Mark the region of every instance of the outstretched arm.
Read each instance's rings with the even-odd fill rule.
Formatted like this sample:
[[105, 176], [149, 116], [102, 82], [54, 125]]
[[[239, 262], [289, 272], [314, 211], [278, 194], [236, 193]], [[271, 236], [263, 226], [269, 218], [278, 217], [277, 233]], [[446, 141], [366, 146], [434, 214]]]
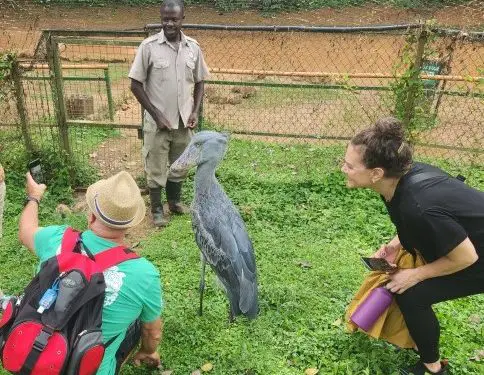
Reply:
[[34, 252], [34, 236], [39, 227], [38, 222], [38, 202], [41, 200], [46, 189], [46, 185], [42, 184], [37, 184], [28, 172], [26, 175], [26, 188], [27, 196], [34, 199], [28, 201], [22, 212], [19, 222], [19, 239], [22, 244], [27, 247], [30, 251]]

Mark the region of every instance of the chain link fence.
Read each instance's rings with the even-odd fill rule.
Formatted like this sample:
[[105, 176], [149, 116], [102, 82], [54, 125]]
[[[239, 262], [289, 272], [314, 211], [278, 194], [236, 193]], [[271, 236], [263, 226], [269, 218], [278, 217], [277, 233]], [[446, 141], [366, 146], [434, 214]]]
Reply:
[[[279, 15], [283, 19], [309, 18], [310, 13], [339, 16], [344, 27], [334, 27], [339, 21], [327, 21], [331, 26], [275, 26], [216, 25], [207, 20], [210, 25], [185, 25], [185, 32], [199, 41], [211, 71], [211, 77], [207, 83], [203, 109], [203, 127], [229, 131], [247, 137], [273, 142], [321, 144], [345, 144], [353, 134], [383, 116], [393, 114], [403, 119], [416, 146], [418, 156], [445, 159], [457, 163], [484, 165], [483, 81], [484, 59], [484, 35], [482, 31], [482, 2], [455, 2], [436, 8], [420, 9], [396, 8], [388, 3], [354, 2], [350, 8], [333, 8]], [[49, 22], [40, 18], [28, 29], [18, 22], [15, 30], [9, 22], [22, 20], [22, 16], [9, 14], [4, 18], [2, 43], [18, 54], [10, 67], [5, 61], [0, 69], [7, 72], [8, 94], [0, 105], [0, 137], [3, 154], [10, 149], [7, 145], [22, 145], [33, 152], [45, 145], [64, 153], [73, 161], [92, 165], [102, 177], [124, 168], [142, 179], [140, 127], [142, 112], [131, 92], [127, 75], [138, 45], [147, 35], [157, 32], [157, 6], [130, 9], [135, 16], [123, 19], [123, 24], [112, 27], [109, 17], [98, 31], [91, 30], [106, 11], [124, 13], [125, 7], [89, 8], [91, 19], [81, 17], [86, 8], [18, 2], [8, 2], [7, 7], [29, 6], [32, 14], [41, 9], [47, 12], [62, 9], [59, 25], [70, 20], [72, 27], [41, 32], [40, 27], [49, 26]], [[219, 8], [186, 8], [187, 17], [199, 9], [216, 21], [230, 13], [222, 13]], [[148, 10], [154, 23], [143, 29], [135, 19]], [[396, 26], [380, 26], [386, 15], [390, 20], [399, 14], [401, 18]], [[446, 17], [453, 17], [455, 29], [441, 26]], [[262, 23], [282, 23], [277, 18], [264, 18]], [[234, 15], [250, 12], [250, 17], [260, 17], [255, 11], [244, 10]], [[432, 16], [434, 21], [422, 22]], [[354, 13], [359, 13], [361, 17], [358, 21]]]

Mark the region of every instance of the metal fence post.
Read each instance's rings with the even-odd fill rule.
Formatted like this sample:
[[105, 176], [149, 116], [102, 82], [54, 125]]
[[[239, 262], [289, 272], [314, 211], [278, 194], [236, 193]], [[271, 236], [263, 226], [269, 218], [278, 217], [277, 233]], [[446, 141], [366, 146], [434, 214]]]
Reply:
[[203, 129], [203, 124], [204, 118], [203, 114], [204, 108], [204, 99], [203, 96], [200, 105], [200, 107], [198, 119], [198, 131], [202, 131]]
[[34, 151], [34, 147], [30, 133], [28, 124], [27, 115], [24, 97], [24, 93], [22, 84], [21, 79], [21, 74], [18, 62], [16, 59], [12, 62], [11, 73], [12, 79], [13, 81], [16, 100], [16, 105], [21, 127], [22, 134], [27, 152], [31, 155]]
[[423, 25], [419, 33], [417, 40], [417, 47], [411, 76], [410, 77], [403, 117], [403, 125], [407, 128], [414, 117], [415, 113], [416, 97], [418, 93], [420, 71], [421, 71], [427, 38], [427, 31]]
[[111, 121], [114, 121], [114, 113], [115, 115], [113, 96], [112, 98], [111, 80], [109, 72], [109, 67], [106, 69], [104, 69], [104, 77], [106, 85], [106, 90], [108, 103], [109, 117]]
[[72, 151], [70, 145], [68, 130], [64, 97], [64, 90], [62, 72], [58, 47], [58, 43], [53, 36], [50, 36], [47, 44], [48, 64], [49, 62], [50, 75], [56, 119], [59, 131], [61, 148], [63, 149], [69, 165], [72, 166], [70, 162], [72, 158]]

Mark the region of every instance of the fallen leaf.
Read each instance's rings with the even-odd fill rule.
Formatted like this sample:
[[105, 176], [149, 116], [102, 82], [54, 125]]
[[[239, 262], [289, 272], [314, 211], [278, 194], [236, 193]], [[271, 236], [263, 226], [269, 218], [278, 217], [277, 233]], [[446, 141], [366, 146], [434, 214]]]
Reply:
[[482, 320], [480, 316], [476, 314], [474, 314], [469, 317], [469, 321], [474, 324], [478, 324], [481, 323]]
[[318, 374], [319, 370], [316, 368], [309, 368], [305, 370], [304, 374], [307, 375], [314, 375]]
[[340, 318], [336, 319], [332, 324], [334, 326], [341, 326], [342, 322], [342, 319]]
[[303, 260], [299, 261], [296, 264], [302, 268], [311, 268], [312, 266], [312, 265], [309, 261]]
[[484, 360], [484, 350], [477, 350], [475, 356], [471, 357], [470, 360], [475, 361], [480, 361]]
[[205, 363], [202, 367], [201, 365], [201, 370], [204, 372], [208, 372], [212, 370], [213, 368], [213, 367], [212, 363], [209, 362]]

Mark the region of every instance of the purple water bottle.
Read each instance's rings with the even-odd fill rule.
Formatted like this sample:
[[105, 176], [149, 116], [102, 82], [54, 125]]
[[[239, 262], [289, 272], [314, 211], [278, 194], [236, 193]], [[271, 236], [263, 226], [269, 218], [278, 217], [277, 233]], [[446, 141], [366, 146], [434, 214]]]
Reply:
[[382, 314], [390, 305], [393, 299], [393, 294], [384, 287], [379, 287], [372, 290], [365, 300], [361, 303], [353, 313], [350, 318], [357, 326], [365, 331], [369, 331]]

